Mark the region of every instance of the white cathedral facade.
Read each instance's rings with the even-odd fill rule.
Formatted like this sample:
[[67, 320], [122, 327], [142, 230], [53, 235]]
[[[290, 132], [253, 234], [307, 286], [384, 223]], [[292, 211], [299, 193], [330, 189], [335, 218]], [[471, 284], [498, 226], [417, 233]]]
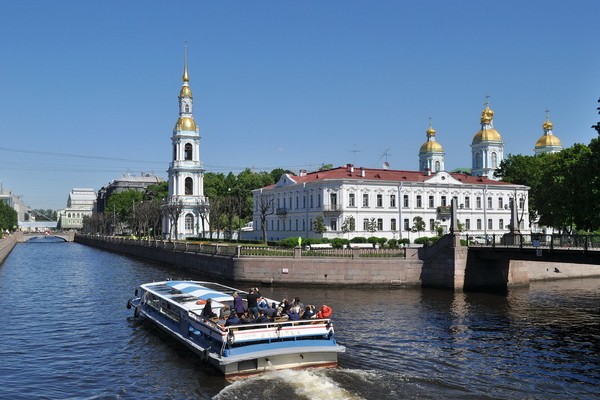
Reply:
[[168, 196], [163, 207], [163, 233], [166, 238], [180, 239], [188, 237], [200, 236], [208, 227], [208, 200], [204, 195], [203, 181], [204, 177], [204, 171], [200, 157], [200, 140], [199, 129], [193, 117], [193, 100], [192, 91], [189, 85], [189, 78], [186, 53], [184, 61], [183, 83], [179, 95], [179, 117], [173, 130], [172, 139], [172, 161], [169, 166], [168, 173]]
[[[384, 237], [391, 239], [414, 239], [423, 236], [433, 236], [440, 230], [446, 233], [450, 230], [450, 207], [452, 199], [456, 200], [458, 225], [463, 234], [474, 236], [502, 235], [510, 231], [512, 222], [521, 233], [530, 233], [528, 198], [529, 187], [503, 182], [493, 176], [504, 156], [504, 144], [500, 134], [493, 126], [494, 113], [487, 103], [480, 117], [481, 128], [474, 136], [471, 144], [472, 158], [471, 174], [446, 172], [444, 161], [444, 149], [436, 139], [436, 130], [430, 125], [426, 133], [427, 140], [419, 150], [419, 171], [359, 168], [351, 164], [333, 169], [308, 173], [302, 172], [296, 177], [285, 173], [275, 185], [254, 190], [253, 231], [245, 236], [250, 239], [261, 240], [263, 219], [266, 225], [267, 240], [273, 241], [291, 237], [322, 238]], [[560, 141], [552, 133], [552, 125], [548, 119], [544, 124], [544, 134], [536, 144], [535, 154], [560, 151]], [[511, 221], [511, 206], [514, 202], [518, 222]], [[323, 220], [325, 230], [315, 228], [316, 219]]]

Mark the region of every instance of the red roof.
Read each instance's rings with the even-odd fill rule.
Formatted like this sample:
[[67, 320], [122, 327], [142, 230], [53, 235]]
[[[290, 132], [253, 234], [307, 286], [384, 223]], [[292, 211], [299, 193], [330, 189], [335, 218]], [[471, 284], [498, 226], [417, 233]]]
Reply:
[[[331, 180], [350, 179], [374, 181], [411, 182], [423, 182], [433, 178], [437, 174], [426, 175], [428, 174], [420, 171], [409, 171], [382, 169], [360, 168], [353, 167], [349, 165], [328, 170], [311, 172], [303, 176], [290, 176], [297, 184], [326, 180]], [[453, 178], [465, 184], [494, 185], [510, 185], [510, 183], [490, 179], [486, 177], [474, 176], [463, 173], [447, 173]], [[273, 185], [268, 187], [275, 187]]]

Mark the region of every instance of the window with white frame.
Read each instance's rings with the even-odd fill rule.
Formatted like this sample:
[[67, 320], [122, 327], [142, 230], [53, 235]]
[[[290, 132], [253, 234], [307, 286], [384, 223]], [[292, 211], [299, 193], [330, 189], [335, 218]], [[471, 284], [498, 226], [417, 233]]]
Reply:
[[363, 194], [362, 206], [364, 207], [368, 207], [369, 205], [369, 195], [366, 193]]
[[396, 206], [396, 196], [395, 194], [391, 194], [390, 197], [390, 206], [391, 208], [395, 208]]
[[382, 218], [378, 218], [377, 221], [377, 230], [381, 231], [382, 229], [383, 231], [383, 220]]
[[477, 228], [475, 229], [480, 230], [482, 229], [482, 221], [481, 219], [477, 219]]
[[422, 208], [422, 197], [421, 195], [417, 195], [416, 200], [416, 207], [418, 208]]
[[381, 194], [377, 194], [376, 199], [376, 207], [383, 207], [383, 195]]
[[409, 206], [409, 197], [408, 195], [404, 195], [403, 198], [403, 207], [408, 208]]
[[429, 208], [434, 208], [435, 206], [434, 197], [435, 196], [431, 195], [429, 197], [429, 205], [428, 203]]
[[349, 199], [348, 206], [351, 207], [355, 207], [356, 205], [355, 193], [349, 193]]

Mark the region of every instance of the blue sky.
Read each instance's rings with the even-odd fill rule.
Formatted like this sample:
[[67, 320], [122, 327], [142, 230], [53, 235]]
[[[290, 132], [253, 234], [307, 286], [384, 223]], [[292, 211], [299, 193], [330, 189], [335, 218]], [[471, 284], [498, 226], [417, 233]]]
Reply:
[[430, 117], [446, 153], [446, 170], [471, 166], [470, 142], [480, 127], [480, 115], [487, 95], [495, 115], [494, 124], [505, 141], [505, 154], [532, 154], [548, 109], [555, 133], [566, 147], [576, 143], [588, 143], [597, 134], [589, 127], [600, 119], [596, 110], [600, 89], [600, 55], [598, 51], [600, 2], [591, 0], [569, 2], [527, 1], [480, 2], [474, 1], [107, 1], [22, 1], [4, 2], [0, 9], [0, 180], [4, 189], [23, 196], [25, 203], [35, 208], [65, 208], [69, 191], [76, 186], [98, 189], [124, 174], [154, 173], [165, 177], [171, 155], [171, 133], [178, 116], [177, 98], [181, 84], [184, 42], [188, 42], [190, 83], [194, 96], [194, 116], [201, 131], [201, 157], [207, 172], [238, 172], [247, 167], [269, 171], [276, 167], [313, 170], [324, 164], [380, 167], [386, 159], [393, 169], [418, 170], [418, 154]]

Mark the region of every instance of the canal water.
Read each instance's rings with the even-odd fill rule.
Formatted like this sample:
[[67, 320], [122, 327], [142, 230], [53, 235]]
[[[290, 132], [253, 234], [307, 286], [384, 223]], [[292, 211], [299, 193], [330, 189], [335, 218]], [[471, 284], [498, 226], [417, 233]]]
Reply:
[[274, 372], [229, 383], [202, 364], [184, 348], [148, 325], [135, 320], [125, 306], [136, 285], [147, 281], [194, 276], [162, 266], [136, 260], [77, 244], [46, 239], [17, 245], [0, 268], [0, 399], [13, 399], [378, 399], [600, 399], [600, 278], [539, 283], [501, 295], [461, 293], [434, 290], [402, 289], [346, 289], [262, 287], [262, 293], [275, 298], [299, 296], [304, 303], [332, 305], [338, 341], [348, 348], [341, 356], [339, 369]]

